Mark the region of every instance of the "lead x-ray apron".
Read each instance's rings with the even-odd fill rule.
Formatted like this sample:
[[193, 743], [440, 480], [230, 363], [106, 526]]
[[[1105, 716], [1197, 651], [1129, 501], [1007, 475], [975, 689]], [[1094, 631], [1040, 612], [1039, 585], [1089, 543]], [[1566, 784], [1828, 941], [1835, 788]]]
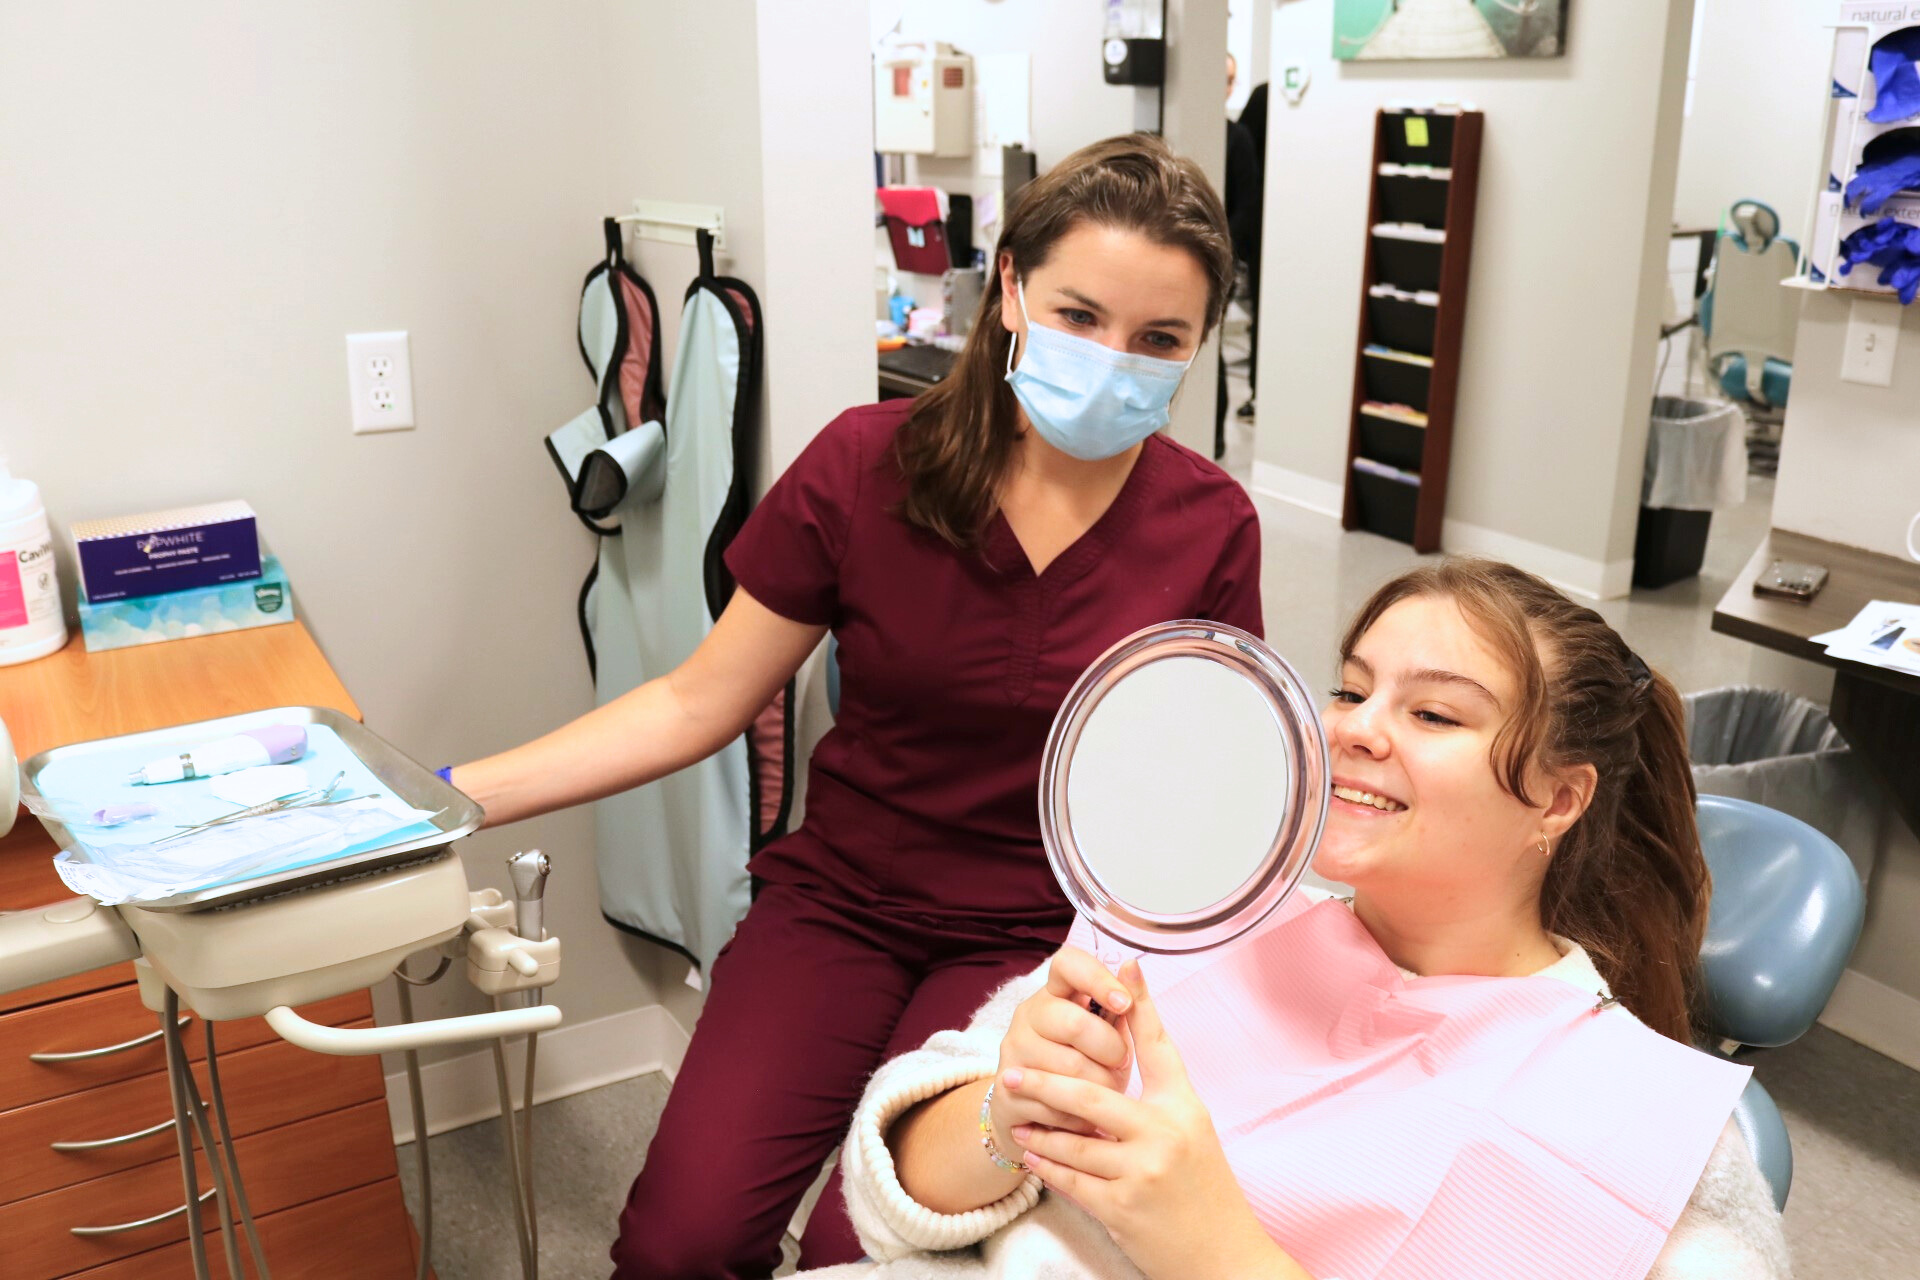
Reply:
[[[548, 437], [548, 449], [565, 478], [573, 510], [600, 536], [597, 558], [579, 597], [580, 621], [601, 705], [676, 667], [702, 642], [733, 591], [721, 555], [745, 518], [760, 372], [760, 320], [757, 298], [746, 283], [713, 273], [711, 239], [701, 232], [701, 274], [686, 291], [674, 369], [663, 401], [659, 394], [659, 329], [651, 291], [623, 258], [617, 226], [607, 223], [608, 259], [590, 271], [582, 291], [580, 347], [601, 394], [598, 403]], [[759, 716], [748, 733], [696, 765], [595, 804], [602, 913], [616, 926], [666, 944], [707, 969], [749, 905], [748, 856], [785, 829], [790, 792], [791, 688]]]

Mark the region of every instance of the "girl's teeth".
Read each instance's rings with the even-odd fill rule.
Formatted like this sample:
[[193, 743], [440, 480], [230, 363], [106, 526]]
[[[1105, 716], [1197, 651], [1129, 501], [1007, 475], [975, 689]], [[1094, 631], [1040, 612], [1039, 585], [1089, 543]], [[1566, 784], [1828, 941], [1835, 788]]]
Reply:
[[1386, 812], [1396, 812], [1406, 807], [1389, 798], [1347, 787], [1337, 787], [1333, 789], [1335, 795], [1348, 801], [1367, 805]]

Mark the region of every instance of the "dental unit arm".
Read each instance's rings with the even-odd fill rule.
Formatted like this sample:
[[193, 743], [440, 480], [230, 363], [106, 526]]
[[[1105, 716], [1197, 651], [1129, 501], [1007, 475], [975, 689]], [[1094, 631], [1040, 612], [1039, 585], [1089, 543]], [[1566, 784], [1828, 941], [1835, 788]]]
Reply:
[[[497, 1056], [506, 1040], [524, 1037], [528, 1043], [527, 1106], [532, 1102], [532, 1044], [537, 1033], [559, 1025], [562, 1011], [551, 1003], [501, 1008], [501, 995], [543, 989], [559, 977], [560, 939], [545, 936], [539, 921], [548, 860], [535, 850], [509, 864], [517, 901], [509, 902], [495, 889], [470, 890], [461, 858], [449, 843], [426, 848], [399, 865], [372, 870], [348, 869], [332, 881], [308, 882], [209, 909], [165, 909], [127, 904], [109, 908], [84, 895], [0, 916], [0, 994], [132, 960], [143, 1005], [161, 1016], [173, 1075], [186, 1063], [176, 1016], [183, 1004], [205, 1021], [211, 1061], [214, 1023], [262, 1015], [273, 1032], [301, 1048], [329, 1055], [407, 1054], [410, 1079], [418, 1080], [414, 1050], [440, 1045], [491, 1041]], [[371, 987], [391, 976], [401, 980], [403, 1022], [365, 1029], [316, 1025], [293, 1008]], [[424, 984], [464, 957], [473, 984], [495, 999], [489, 1012], [413, 1021], [404, 983]], [[237, 1260], [231, 1210], [236, 1203], [262, 1280], [267, 1274], [228, 1137], [224, 1163], [211, 1159], [231, 1270]], [[20, 775], [4, 726], [0, 723], [0, 836], [14, 825], [20, 793]], [[216, 1151], [206, 1105], [191, 1088], [175, 1090], [176, 1121], [184, 1144], [197, 1127], [204, 1151]], [[537, 1275], [537, 1256], [532, 1252], [531, 1150], [524, 1175], [514, 1167], [516, 1206], [523, 1218], [522, 1274]], [[441, 957], [432, 978], [412, 979], [401, 966], [423, 950]], [[200, 1216], [188, 1215], [196, 1276], [207, 1276]], [[426, 1133], [415, 1087], [414, 1133], [424, 1165]], [[428, 1266], [430, 1195], [422, 1179], [429, 1210], [422, 1225], [421, 1275]], [[182, 1162], [189, 1201], [199, 1199], [194, 1170]], [[502, 1110], [510, 1130], [515, 1115], [502, 1073]], [[226, 1128], [216, 1077], [212, 1114]], [[520, 1120], [530, 1144], [530, 1112]]]

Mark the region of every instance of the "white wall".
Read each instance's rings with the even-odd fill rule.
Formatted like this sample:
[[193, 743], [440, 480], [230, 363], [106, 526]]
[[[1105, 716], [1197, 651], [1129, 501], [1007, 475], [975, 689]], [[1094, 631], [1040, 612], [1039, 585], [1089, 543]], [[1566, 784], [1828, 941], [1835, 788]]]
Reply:
[[[543, 434], [588, 403], [591, 391], [571, 334], [579, 281], [599, 250], [599, 217], [609, 211], [598, 129], [611, 60], [599, 11], [449, 3], [261, 7], [236, 1], [155, 8], [111, 3], [0, 8], [0, 193], [13, 249], [0, 257], [0, 435], [59, 523], [219, 498], [247, 498], [290, 574], [301, 614], [375, 731], [430, 765], [469, 759], [543, 731], [592, 705], [572, 603], [593, 552], [540, 445]], [[514, 849], [539, 844], [555, 858], [549, 925], [568, 937], [570, 972], [553, 994], [578, 1019], [655, 999], [647, 960], [598, 921], [590, 817], [582, 810], [475, 837], [462, 846], [473, 880], [504, 885], [500, 862]], [[388, 328], [410, 331], [418, 430], [364, 437], [350, 434], [343, 335]], [[449, 982], [422, 995], [423, 1013], [476, 1002]]]
[[1302, 104], [1270, 107], [1262, 313], [1255, 485], [1324, 512], [1339, 510], [1354, 365], [1374, 112], [1389, 100], [1469, 99], [1487, 113], [1445, 541], [1448, 548], [1498, 554], [1588, 595], [1621, 594], [1628, 584], [1672, 197], [1691, 0], [1637, 5], [1570, 5], [1567, 55], [1560, 59], [1429, 63], [1334, 63], [1330, 5], [1289, 4], [1273, 11], [1270, 66], [1303, 63], [1313, 76]]
[[780, 336], [767, 350], [768, 421], [774, 471], [783, 470], [820, 428], [847, 406], [868, 402], [875, 394], [872, 306], [872, 89], [864, 16], [857, 4], [798, 5], [782, 0], [757, 0], [766, 269], [762, 291], [769, 334]]
[[1822, 24], [1832, 19], [1834, 6], [1798, 0], [1697, 0], [1699, 37], [1691, 109], [1685, 121], [1674, 211], [1675, 224], [1690, 228], [1717, 227], [1725, 209], [1738, 199], [1755, 198], [1772, 205], [1781, 216], [1784, 235], [1802, 239], [1808, 206], [1820, 174], [1821, 135], [1829, 99], [1832, 34]]
[[[1164, 136], [1172, 148], [1197, 162], [1217, 191], [1225, 192], [1225, 126], [1224, 71], [1228, 17], [1224, 0], [1169, 0], [1167, 34], [1169, 43]], [[1187, 447], [1209, 458], [1213, 453], [1220, 334], [1216, 329], [1196, 354], [1172, 409], [1168, 434]]]
[[[1906, 526], [1920, 511], [1920, 321], [1895, 302], [1830, 293], [1808, 294], [1803, 302], [1772, 517], [1773, 526], [1905, 559]], [[1848, 974], [1824, 1020], [1839, 1030], [1920, 1069], [1920, 942], [1911, 923], [1920, 915], [1920, 844], [1889, 808], [1868, 894], [1868, 920]], [[1848, 316], [1854, 304], [1899, 316], [1901, 334], [1892, 385], [1884, 388], [1840, 381], [1838, 374]]]
[[[1808, 295], [1802, 307], [1773, 513], [1774, 526], [1903, 558], [1907, 525], [1920, 510], [1920, 321], [1898, 302], [1833, 292]], [[1883, 388], [1842, 381], [1838, 376], [1848, 315], [1856, 304], [1865, 310], [1899, 318], [1901, 334], [1892, 386]]]
[[[665, 0], [548, 6], [432, 0], [279, 7], [201, 0], [159, 8], [99, 3], [0, 7], [0, 193], [10, 251], [0, 255], [0, 441], [19, 473], [40, 481], [56, 523], [231, 496], [248, 498], [291, 576], [302, 615], [375, 730], [428, 764], [467, 760], [535, 736], [593, 705], [573, 605], [594, 546], [572, 515], [540, 441], [593, 394], [573, 337], [580, 280], [600, 252], [600, 218], [644, 197], [724, 204], [732, 270], [758, 288], [767, 311], [768, 461], [783, 465], [837, 410], [870, 398], [867, 49], [859, 9], [811, 16], [768, 0], [712, 0], [695, 23]], [[664, 1001], [687, 1024], [693, 1009], [667, 952], [620, 935], [599, 918], [591, 814], [583, 808], [473, 837], [461, 847], [473, 882], [504, 885], [503, 857], [536, 844], [555, 857], [547, 924], [567, 940], [566, 973], [552, 994], [573, 1027]], [[411, 332], [418, 430], [361, 437], [349, 432], [343, 335], [388, 327]], [[633, 255], [662, 301], [672, 358], [680, 297], [695, 268], [692, 249], [637, 241]], [[449, 981], [420, 994], [423, 1017], [479, 1007], [465, 983]], [[761, 47], [791, 54], [761, 76]]]

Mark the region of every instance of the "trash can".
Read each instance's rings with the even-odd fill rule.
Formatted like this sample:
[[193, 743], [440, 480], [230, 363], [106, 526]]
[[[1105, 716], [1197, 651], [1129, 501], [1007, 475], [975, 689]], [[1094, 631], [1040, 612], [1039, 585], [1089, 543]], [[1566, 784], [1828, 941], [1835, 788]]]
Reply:
[[1713, 509], [1742, 504], [1746, 496], [1745, 417], [1731, 401], [1662, 396], [1655, 398], [1648, 437], [1642, 501], [1635, 546], [1633, 583], [1641, 587], [1659, 587], [1697, 575], [1702, 567]]
[[1748, 800], [1791, 815], [1820, 830], [1844, 849], [1865, 883], [1880, 840], [1884, 800], [1873, 780], [1834, 726], [1825, 707], [1785, 691], [1746, 686], [1733, 686], [1685, 695], [1690, 754], [1697, 791]]

